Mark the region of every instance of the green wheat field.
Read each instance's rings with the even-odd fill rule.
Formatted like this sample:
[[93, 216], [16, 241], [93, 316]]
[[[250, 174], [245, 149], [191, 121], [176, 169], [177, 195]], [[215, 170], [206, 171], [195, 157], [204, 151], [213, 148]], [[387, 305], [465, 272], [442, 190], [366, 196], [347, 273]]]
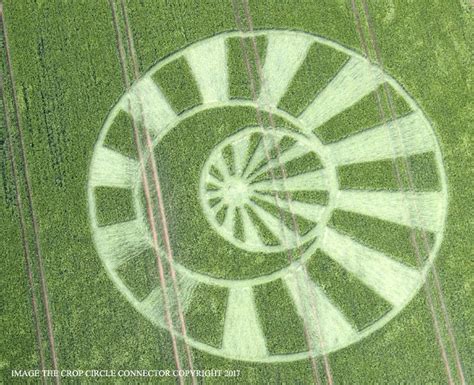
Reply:
[[468, 0], [260, 0], [0, 0], [1, 186], [0, 383], [79, 384], [107, 383], [212, 384], [470, 384], [473, 380], [473, 224], [472, 217], [473, 143], [472, 52], [474, 9]]

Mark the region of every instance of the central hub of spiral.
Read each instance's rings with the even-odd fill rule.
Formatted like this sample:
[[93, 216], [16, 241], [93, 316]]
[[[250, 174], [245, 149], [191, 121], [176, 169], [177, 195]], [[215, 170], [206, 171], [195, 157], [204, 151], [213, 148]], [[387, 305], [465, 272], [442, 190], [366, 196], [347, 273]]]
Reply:
[[223, 198], [228, 205], [242, 206], [247, 203], [249, 203], [249, 196], [250, 192], [248, 183], [239, 176], [232, 176], [225, 180], [222, 189], [223, 194]]
[[316, 203], [315, 197], [329, 188], [328, 177], [323, 163], [315, 151], [315, 146], [300, 134], [284, 129], [272, 128], [250, 127], [238, 131], [215, 146], [209, 155], [201, 172], [200, 187], [200, 201], [206, 218], [216, 232], [231, 243], [247, 251], [260, 252], [275, 252], [296, 247], [301, 243], [314, 237], [313, 230], [320, 221], [324, 208], [324, 203]]

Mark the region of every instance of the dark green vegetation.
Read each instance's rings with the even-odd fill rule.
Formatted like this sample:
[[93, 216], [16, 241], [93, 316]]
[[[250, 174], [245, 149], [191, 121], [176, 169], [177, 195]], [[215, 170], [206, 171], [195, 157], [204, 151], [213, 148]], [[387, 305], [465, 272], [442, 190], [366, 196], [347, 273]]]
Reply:
[[316, 96], [329, 82], [343, 65], [347, 59], [346, 55], [331, 48], [320, 44], [314, 44], [311, 47], [302, 65], [293, 79], [286, 94], [279, 103], [279, 107], [297, 117], [313, 100]]
[[[124, 91], [109, 3], [101, 2], [6, 0], [3, 5], [7, 27], [32, 184], [34, 208], [40, 227], [40, 238], [53, 319], [58, 361], [61, 368], [174, 368], [169, 335], [146, 320], [129, 305], [108, 278], [92, 243], [87, 210], [86, 186], [91, 154], [106, 115]], [[418, 102], [432, 122], [440, 142], [449, 183], [449, 213], [444, 242], [436, 261], [466, 374], [472, 376], [473, 368], [469, 350], [472, 331], [472, 286], [467, 258], [473, 231], [466, 205], [472, 198], [467, 181], [472, 180], [472, 148], [470, 90], [466, 84], [471, 59], [468, 36], [472, 31], [472, 19], [467, 2], [422, 0], [408, 3], [401, 0], [370, 2], [369, 7], [386, 69]], [[35, 286], [29, 291], [23, 256], [14, 184], [9, 164], [6, 128], [3, 119], [0, 133], [2, 178], [0, 214], [2, 220], [0, 247], [2, 251], [0, 368], [3, 383], [25, 382], [10, 377], [10, 370], [36, 368], [39, 364], [30, 299], [33, 291], [39, 303], [41, 330], [47, 367], [51, 368], [44, 313], [40, 297], [38, 268], [24, 182], [20, 180], [20, 191], [25, 213]], [[401, 383], [445, 384], [446, 380], [422, 290], [395, 320], [367, 339], [329, 356], [335, 384]], [[191, 43], [219, 32], [236, 29], [231, 2], [181, 1], [163, 6], [152, 0], [127, 3], [142, 74], [160, 58]], [[327, 37], [362, 52], [348, 2], [325, 0], [321, 1], [251, 1], [250, 6], [255, 28], [287, 28], [303, 30]], [[312, 379], [309, 361], [269, 365], [232, 361], [194, 350], [194, 368], [241, 369], [239, 379], [209, 378], [207, 384], [242, 383], [310, 384]], [[272, 312], [289, 302], [282, 300], [286, 293], [276, 286], [270, 293], [257, 294], [257, 303], [268, 316], [261, 322], [274, 333], [269, 346], [276, 351], [283, 345], [298, 349], [304, 347], [304, 338], [279, 319], [271, 318]], [[340, 183], [352, 188], [368, 187], [394, 189], [398, 186], [388, 171], [393, 164], [363, 164], [362, 178], [354, 179], [352, 171], [340, 170]], [[218, 343], [217, 336], [208, 331], [211, 326], [220, 327], [222, 296], [216, 292], [214, 298], [194, 299], [212, 310], [195, 316], [195, 332], [207, 336], [210, 343]], [[437, 185], [436, 170], [428, 171], [431, 161], [420, 157], [411, 161], [412, 169], [421, 168], [414, 185], [422, 191]], [[4, 55], [2, 50], [2, 70], [13, 133], [17, 131]], [[387, 229], [387, 239], [394, 237], [393, 252], [411, 250], [394, 235], [404, 237], [403, 229]], [[144, 282], [130, 282], [139, 296], [149, 290], [156, 277], [144, 275]], [[291, 112], [298, 112], [310, 101], [287, 98], [280, 103]], [[110, 144], [133, 157], [135, 152], [128, 139], [120, 143], [120, 135]], [[326, 129], [329, 141], [333, 132], [345, 136], [352, 128], [343, 123], [336, 131]], [[354, 231], [358, 229], [357, 218], [346, 216], [342, 223]], [[366, 304], [372, 311], [382, 313], [385, 307], [377, 301]], [[326, 79], [342, 64], [344, 59], [334, 58]], [[174, 107], [177, 111], [189, 107], [178, 94]], [[234, 92], [250, 98], [247, 81]], [[22, 163], [15, 138], [15, 158], [21, 178]], [[150, 256], [141, 268], [148, 272], [155, 263]], [[286, 322], [297, 323], [297, 319], [287, 312]], [[100, 381], [104, 383], [128, 383], [115, 379]], [[354, 323], [364, 325], [364, 318], [355, 318]], [[76, 379], [63, 379], [63, 383], [75, 383]], [[366, 124], [377, 124], [372, 115]], [[336, 288], [332, 296], [345, 294]], [[175, 383], [175, 379], [163, 379], [164, 383]], [[363, 296], [363, 287], [353, 295]], [[364, 239], [368, 242], [378, 243], [378, 239]]]
[[179, 113], [187, 109], [194, 107], [200, 103], [200, 94], [189, 67], [184, 58], [180, 58], [163, 67], [152, 76], [167, 99], [176, 112]]
[[[296, 312], [296, 308], [290, 299], [290, 295], [284, 283], [279, 279], [268, 284], [255, 287], [255, 293], [256, 305], [261, 315], [261, 322], [267, 338], [267, 344], [269, 351], [275, 354], [283, 354], [291, 352], [298, 352], [307, 350], [307, 346], [303, 329], [303, 322]], [[280, 314], [276, 318], [275, 314]]]

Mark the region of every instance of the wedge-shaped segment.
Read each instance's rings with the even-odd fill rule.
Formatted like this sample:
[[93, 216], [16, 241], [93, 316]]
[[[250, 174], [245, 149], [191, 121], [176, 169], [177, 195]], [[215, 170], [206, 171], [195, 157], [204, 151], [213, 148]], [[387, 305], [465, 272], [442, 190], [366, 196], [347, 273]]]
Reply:
[[146, 77], [141, 80], [132, 88], [128, 97], [129, 103], [129, 108], [134, 120], [148, 130], [151, 136], [157, 136], [164, 133], [162, 132], [173, 122], [178, 118], [172, 108], [154, 81], [150, 77]]
[[254, 224], [248, 213], [246, 209], [242, 209], [241, 211], [243, 231], [244, 231], [244, 241], [251, 244], [256, 247], [263, 247], [265, 246], [262, 240], [259, 235], [259, 231]]
[[[197, 285], [197, 283], [190, 278], [177, 274], [177, 291], [175, 291], [171, 278], [168, 274], [165, 281], [166, 290], [163, 292], [160, 281], [156, 283], [157, 286], [150, 292], [148, 296], [141, 301], [140, 306], [143, 312], [149, 317], [163, 324], [167, 328], [165, 316], [164, 296], [166, 296], [166, 301], [168, 305], [168, 309], [167, 310], [175, 325], [176, 331], [181, 332], [178, 310], [179, 308], [184, 312], [186, 312], [189, 306], [194, 290]], [[179, 300], [179, 307], [178, 307], [178, 298]]]
[[402, 307], [410, 298], [420, 285], [421, 279], [421, 274], [416, 270], [400, 263], [396, 261], [389, 256], [360, 244], [349, 237], [341, 234], [330, 228], [326, 228], [322, 239], [321, 250], [345, 268], [378, 294], [396, 307]]
[[276, 239], [287, 248], [292, 248], [297, 246], [297, 236], [295, 231], [289, 228], [276, 217], [264, 209], [259, 206], [254, 204], [252, 208], [256, 214], [264, 224], [269, 231], [274, 235]]
[[[291, 81], [304, 60], [312, 43], [312, 38], [308, 35], [288, 35], [283, 32], [278, 34], [269, 34], [268, 39], [267, 52], [262, 72], [263, 82], [258, 102], [264, 106], [277, 106], [280, 100], [285, 93]], [[286, 60], [281, 60], [283, 56]]]
[[256, 168], [260, 166], [264, 160], [270, 158], [269, 152], [271, 144], [271, 139], [268, 135], [264, 135], [260, 137], [259, 142], [252, 153], [246, 166], [245, 171], [243, 175], [246, 178], [254, 172]]
[[113, 270], [120, 266], [124, 262], [136, 257], [149, 247], [146, 237], [146, 231], [145, 227], [141, 221], [137, 219], [130, 221], [97, 228], [95, 232], [95, 238], [96, 246], [105, 263], [108, 268]]
[[233, 162], [235, 166], [235, 175], [242, 175], [243, 172], [246, 165], [246, 157], [250, 144], [250, 140], [247, 136], [240, 139], [232, 144], [233, 148]]
[[308, 329], [308, 333], [311, 337], [312, 343], [311, 350], [318, 352], [324, 352], [339, 346], [346, 344], [357, 335], [356, 331], [342, 313], [329, 299], [315, 283], [311, 281], [306, 271], [301, 267], [285, 277], [285, 281], [289, 289], [298, 312], [300, 316], [304, 321]]
[[235, 210], [236, 210], [235, 206], [229, 206], [226, 212], [224, 220], [222, 224], [222, 225], [229, 234], [233, 234], [233, 232], [235, 221]]
[[435, 233], [439, 231], [442, 223], [442, 209], [443, 201], [441, 193], [435, 192], [400, 192], [378, 191], [340, 191], [336, 204], [339, 209], [350, 211], [407, 226], [426, 229]]
[[434, 138], [429, 125], [421, 112], [414, 112], [409, 115], [387, 123], [364, 131], [332, 144], [329, 146], [333, 159], [337, 165], [341, 165], [379, 160], [429, 152], [434, 150], [435, 146]]
[[300, 119], [306, 127], [312, 130], [321, 125], [330, 119], [354, 104], [360, 99], [375, 89], [383, 80], [383, 74], [379, 68], [360, 58], [352, 57], [344, 66], [331, 81], [318, 95], [300, 116]]
[[224, 38], [215, 38], [192, 47], [185, 51], [185, 57], [191, 69], [196, 80], [203, 99], [203, 104], [228, 100], [228, 80], [227, 67], [226, 46]]
[[104, 147], [100, 147], [96, 149], [91, 167], [90, 180], [91, 185], [95, 187], [98, 186], [119, 187], [124, 188], [131, 187], [137, 177], [139, 169], [138, 162], [117, 152]]
[[308, 153], [308, 149], [300, 144], [295, 144], [289, 149], [278, 154], [277, 158], [269, 160], [266, 164], [256, 170], [254, 176], [253, 174], [252, 179], [261, 175], [264, 173], [268, 174], [270, 169], [280, 169], [285, 167], [285, 163], [289, 162], [295, 159], [303, 156]]
[[266, 347], [265, 339], [256, 311], [253, 295], [252, 288], [248, 287], [242, 288], [234, 288], [230, 290], [227, 306], [223, 340], [223, 350], [234, 357], [251, 358], [255, 359], [264, 357], [268, 355]]

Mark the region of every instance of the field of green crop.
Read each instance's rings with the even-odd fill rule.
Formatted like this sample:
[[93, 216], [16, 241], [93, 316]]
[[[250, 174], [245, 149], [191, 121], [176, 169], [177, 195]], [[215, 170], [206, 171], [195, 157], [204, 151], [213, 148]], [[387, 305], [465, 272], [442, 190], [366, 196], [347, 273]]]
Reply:
[[78, 1], [0, 0], [1, 186], [0, 383], [311, 384], [469, 384], [474, 378], [473, 356], [472, 201], [472, 40], [474, 10], [468, 0], [317, 0], [198, 0], [122, 0]]

